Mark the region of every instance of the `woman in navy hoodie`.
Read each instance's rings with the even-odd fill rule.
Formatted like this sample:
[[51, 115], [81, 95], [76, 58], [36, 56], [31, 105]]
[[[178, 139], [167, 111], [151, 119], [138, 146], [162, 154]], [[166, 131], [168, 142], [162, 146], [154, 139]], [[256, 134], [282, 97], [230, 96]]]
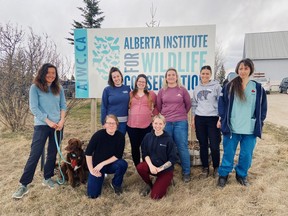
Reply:
[[251, 166], [252, 162], [253, 152], [256, 142], [257, 137], [261, 138], [263, 123], [266, 117], [267, 111], [267, 100], [265, 91], [261, 85], [261, 84], [249, 79], [254, 71], [254, 63], [249, 59], [243, 59], [237, 64], [235, 72], [239, 75], [228, 83], [222, 90], [219, 100], [218, 109], [221, 120], [221, 130], [223, 134], [223, 146], [224, 152], [221, 165], [218, 171], [219, 175], [218, 186], [223, 187], [226, 185], [229, 173], [233, 170], [235, 152], [240, 141], [240, 151], [237, 165], [235, 167], [237, 182], [244, 186], [248, 186], [249, 184], [247, 180], [248, 170]]
[[[175, 149], [175, 145], [172, 139], [168, 133], [164, 131], [166, 120], [161, 114], [157, 114], [159, 115], [154, 116], [152, 124], [153, 128], [152, 132], [146, 134], [142, 142], [141, 146], [142, 152], [143, 162], [137, 165], [137, 170], [139, 174], [146, 184], [145, 188], [139, 194], [146, 197], [151, 191], [151, 195], [150, 195], [152, 199], [161, 199], [165, 195], [170, 184], [173, 178], [173, 173], [175, 161], [177, 160]], [[153, 185], [151, 180], [150, 175], [156, 176], [156, 180]]]

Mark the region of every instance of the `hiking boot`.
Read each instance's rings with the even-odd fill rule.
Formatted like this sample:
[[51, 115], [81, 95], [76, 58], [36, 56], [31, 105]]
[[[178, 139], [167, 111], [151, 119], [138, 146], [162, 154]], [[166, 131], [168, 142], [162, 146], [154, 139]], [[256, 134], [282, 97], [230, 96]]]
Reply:
[[207, 167], [203, 167], [202, 169], [202, 173], [199, 175], [203, 178], [207, 178], [209, 175], [209, 168]]
[[218, 167], [215, 167], [213, 171], [213, 178], [217, 178], [219, 176], [218, 171]]
[[247, 187], [248, 185], [249, 187], [249, 183], [246, 177], [243, 177], [239, 176], [236, 172], [236, 179], [238, 183], [242, 185]]
[[47, 179], [43, 179], [42, 184], [43, 186], [47, 186], [48, 188], [53, 189], [55, 188], [55, 183], [50, 177], [49, 179], [45, 180]]
[[115, 194], [119, 195], [118, 196], [123, 193], [122, 187], [120, 186], [121, 187], [115, 186], [111, 181], [110, 185], [113, 190], [114, 190]]
[[219, 176], [218, 181], [217, 187], [218, 186], [223, 188], [224, 186], [225, 188], [228, 179], [228, 175], [226, 176]]
[[148, 195], [149, 194], [151, 190], [151, 186], [147, 184], [146, 185], [140, 192], [140, 195], [144, 197]]
[[17, 190], [12, 196], [12, 198], [19, 199], [21, 199], [24, 195], [28, 193], [29, 191], [27, 187], [28, 186], [21, 185]]
[[188, 174], [183, 174], [182, 178], [184, 183], [187, 183], [191, 181], [191, 176]]

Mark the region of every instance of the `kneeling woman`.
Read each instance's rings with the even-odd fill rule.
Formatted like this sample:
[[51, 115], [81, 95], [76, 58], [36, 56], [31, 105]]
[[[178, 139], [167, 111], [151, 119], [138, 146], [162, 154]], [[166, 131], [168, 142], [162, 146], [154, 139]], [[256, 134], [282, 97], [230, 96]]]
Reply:
[[[137, 165], [137, 170], [139, 174], [144, 181], [148, 185], [139, 193], [143, 196], [148, 195], [151, 190], [151, 195], [150, 195], [152, 199], [161, 199], [166, 193], [168, 188], [171, 183], [173, 176], [174, 165], [177, 159], [175, 151], [175, 145], [172, 139], [168, 133], [164, 131], [165, 126], [166, 122], [164, 116], [160, 114], [154, 116], [152, 123], [153, 128], [152, 132], [146, 134], [142, 142], [141, 146], [142, 152], [143, 162]], [[156, 180], [153, 185], [151, 180], [150, 175], [156, 176]]]
[[102, 129], [96, 132], [92, 137], [88, 145], [85, 153], [86, 157], [87, 164], [89, 171], [88, 183], [87, 188], [87, 194], [89, 198], [96, 198], [101, 195], [101, 192], [105, 174], [115, 174], [110, 185], [118, 196], [122, 193], [122, 187], [123, 177], [127, 169], [128, 165], [126, 161], [122, 158], [124, 150], [125, 144], [125, 138], [123, 134], [117, 130], [119, 123], [117, 117], [113, 115], [107, 115], [105, 119], [104, 125], [105, 129]]

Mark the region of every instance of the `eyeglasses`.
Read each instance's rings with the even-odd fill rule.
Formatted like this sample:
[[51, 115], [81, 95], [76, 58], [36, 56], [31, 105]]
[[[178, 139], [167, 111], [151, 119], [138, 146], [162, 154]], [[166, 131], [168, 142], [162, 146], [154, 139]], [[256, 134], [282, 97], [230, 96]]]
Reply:
[[136, 81], [139, 83], [145, 84], [147, 82], [145, 81]]
[[105, 124], [110, 125], [114, 125], [112, 126], [116, 125], [116, 122], [105, 122]]

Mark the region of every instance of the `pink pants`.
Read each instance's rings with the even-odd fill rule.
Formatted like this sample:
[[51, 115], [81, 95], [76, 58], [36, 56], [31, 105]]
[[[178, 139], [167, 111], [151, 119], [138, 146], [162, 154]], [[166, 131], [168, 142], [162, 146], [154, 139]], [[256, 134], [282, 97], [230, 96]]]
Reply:
[[155, 182], [153, 186], [152, 183], [150, 176], [151, 175], [148, 164], [144, 161], [137, 165], [137, 170], [139, 174], [146, 184], [150, 185], [152, 187], [150, 196], [151, 196], [152, 199], [160, 199], [166, 194], [167, 190], [170, 185], [173, 178], [173, 170], [169, 171], [163, 171], [155, 175], [157, 177]]

